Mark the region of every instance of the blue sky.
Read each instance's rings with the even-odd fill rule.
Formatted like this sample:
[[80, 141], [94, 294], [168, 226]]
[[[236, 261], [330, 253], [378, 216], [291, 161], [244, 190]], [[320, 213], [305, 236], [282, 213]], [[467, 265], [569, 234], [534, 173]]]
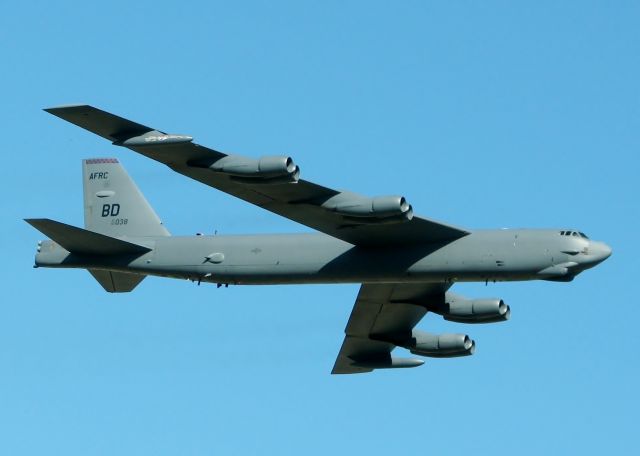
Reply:
[[[0, 20], [3, 153], [2, 180], [3, 297], [0, 306], [0, 453], [16, 455], [44, 454], [340, 454], [344, 453], [497, 454], [630, 454], [636, 446], [639, 373], [637, 280], [640, 119], [640, 4], [636, 2], [368, 2], [26, 2], [5, 4]], [[575, 227], [613, 246], [613, 257], [570, 283], [459, 284], [455, 291], [473, 297], [502, 296], [512, 307], [512, 319], [506, 324], [463, 326], [428, 315], [420, 329], [469, 333], [479, 345], [474, 357], [428, 361], [421, 368], [351, 376], [329, 376], [358, 287], [354, 285], [239, 287], [194, 286], [191, 282], [150, 278], [131, 294], [109, 295], [84, 271], [31, 269], [36, 244], [41, 235], [21, 221], [25, 217], [47, 217], [82, 225], [81, 158], [114, 156], [120, 159], [173, 233], [307, 232], [306, 228], [226, 196], [44, 113], [40, 108], [76, 102], [88, 103], [166, 131], [193, 135], [198, 143], [248, 155], [291, 154], [307, 180], [368, 194], [404, 194], [419, 214], [469, 228], [514, 227]]]

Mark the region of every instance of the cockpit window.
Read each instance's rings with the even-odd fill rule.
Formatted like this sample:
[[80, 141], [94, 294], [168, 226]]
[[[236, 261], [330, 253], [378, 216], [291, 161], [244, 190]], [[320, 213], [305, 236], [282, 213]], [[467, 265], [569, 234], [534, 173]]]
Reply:
[[564, 236], [568, 236], [581, 237], [585, 239], [589, 239], [588, 236], [581, 232], [577, 232], [573, 231], [563, 230], [564, 231], [560, 231], [560, 235]]

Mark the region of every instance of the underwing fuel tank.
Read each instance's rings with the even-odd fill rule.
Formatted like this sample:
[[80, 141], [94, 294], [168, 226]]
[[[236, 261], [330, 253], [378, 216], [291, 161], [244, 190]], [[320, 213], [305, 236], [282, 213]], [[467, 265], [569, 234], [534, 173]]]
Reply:
[[193, 142], [193, 137], [186, 135], [166, 134], [155, 131], [152, 132], [149, 132], [142, 135], [133, 137], [120, 141], [114, 142], [114, 145], [129, 147], [137, 147], [165, 145], [172, 145]]
[[424, 364], [423, 360], [412, 358], [401, 358], [392, 357], [385, 359], [375, 359], [354, 361], [353, 365], [357, 367], [376, 369], [407, 368], [416, 367]]

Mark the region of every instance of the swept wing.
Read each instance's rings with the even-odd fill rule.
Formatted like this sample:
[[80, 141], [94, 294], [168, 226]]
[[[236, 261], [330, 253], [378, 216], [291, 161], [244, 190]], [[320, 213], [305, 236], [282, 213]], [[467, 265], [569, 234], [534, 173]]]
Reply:
[[345, 374], [369, 372], [376, 368], [395, 367], [412, 367], [422, 364], [420, 360], [392, 358], [391, 352], [396, 346], [411, 338], [411, 331], [427, 312], [426, 303], [432, 300], [442, 300], [449, 285], [442, 283], [391, 283], [387, 284], [362, 284], [345, 330], [345, 337], [331, 374]]
[[223, 163], [231, 157], [241, 157], [224, 153], [194, 143], [189, 135], [169, 135], [163, 132], [87, 105], [75, 105], [51, 108], [46, 111], [129, 149], [165, 164], [177, 172], [282, 216], [355, 245], [366, 246], [389, 246], [428, 243], [448, 242], [469, 234], [466, 230], [420, 217], [412, 216], [399, 221], [392, 218], [374, 220], [346, 215], [335, 209], [341, 205], [349, 206], [351, 201], [366, 201], [365, 197], [324, 187], [296, 177], [293, 181], [280, 181], [272, 179], [243, 179], [220, 170], [224, 169]]

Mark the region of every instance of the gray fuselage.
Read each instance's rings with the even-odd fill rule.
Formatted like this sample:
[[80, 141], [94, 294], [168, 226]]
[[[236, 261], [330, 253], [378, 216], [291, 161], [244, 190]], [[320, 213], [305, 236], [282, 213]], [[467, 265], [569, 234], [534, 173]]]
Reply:
[[378, 282], [485, 281], [490, 280], [503, 281], [540, 279], [568, 281], [584, 270], [594, 266], [608, 257], [611, 251], [606, 244], [575, 235], [566, 236], [559, 230], [503, 229], [499, 230], [479, 230], [447, 244], [427, 244], [384, 248], [358, 247], [324, 234], [140, 237], [122, 239], [150, 247], [151, 251], [140, 256], [107, 255], [91, 256], [71, 254], [53, 241], [44, 241], [36, 257], [36, 266], [103, 269], [226, 284], [374, 283]]

